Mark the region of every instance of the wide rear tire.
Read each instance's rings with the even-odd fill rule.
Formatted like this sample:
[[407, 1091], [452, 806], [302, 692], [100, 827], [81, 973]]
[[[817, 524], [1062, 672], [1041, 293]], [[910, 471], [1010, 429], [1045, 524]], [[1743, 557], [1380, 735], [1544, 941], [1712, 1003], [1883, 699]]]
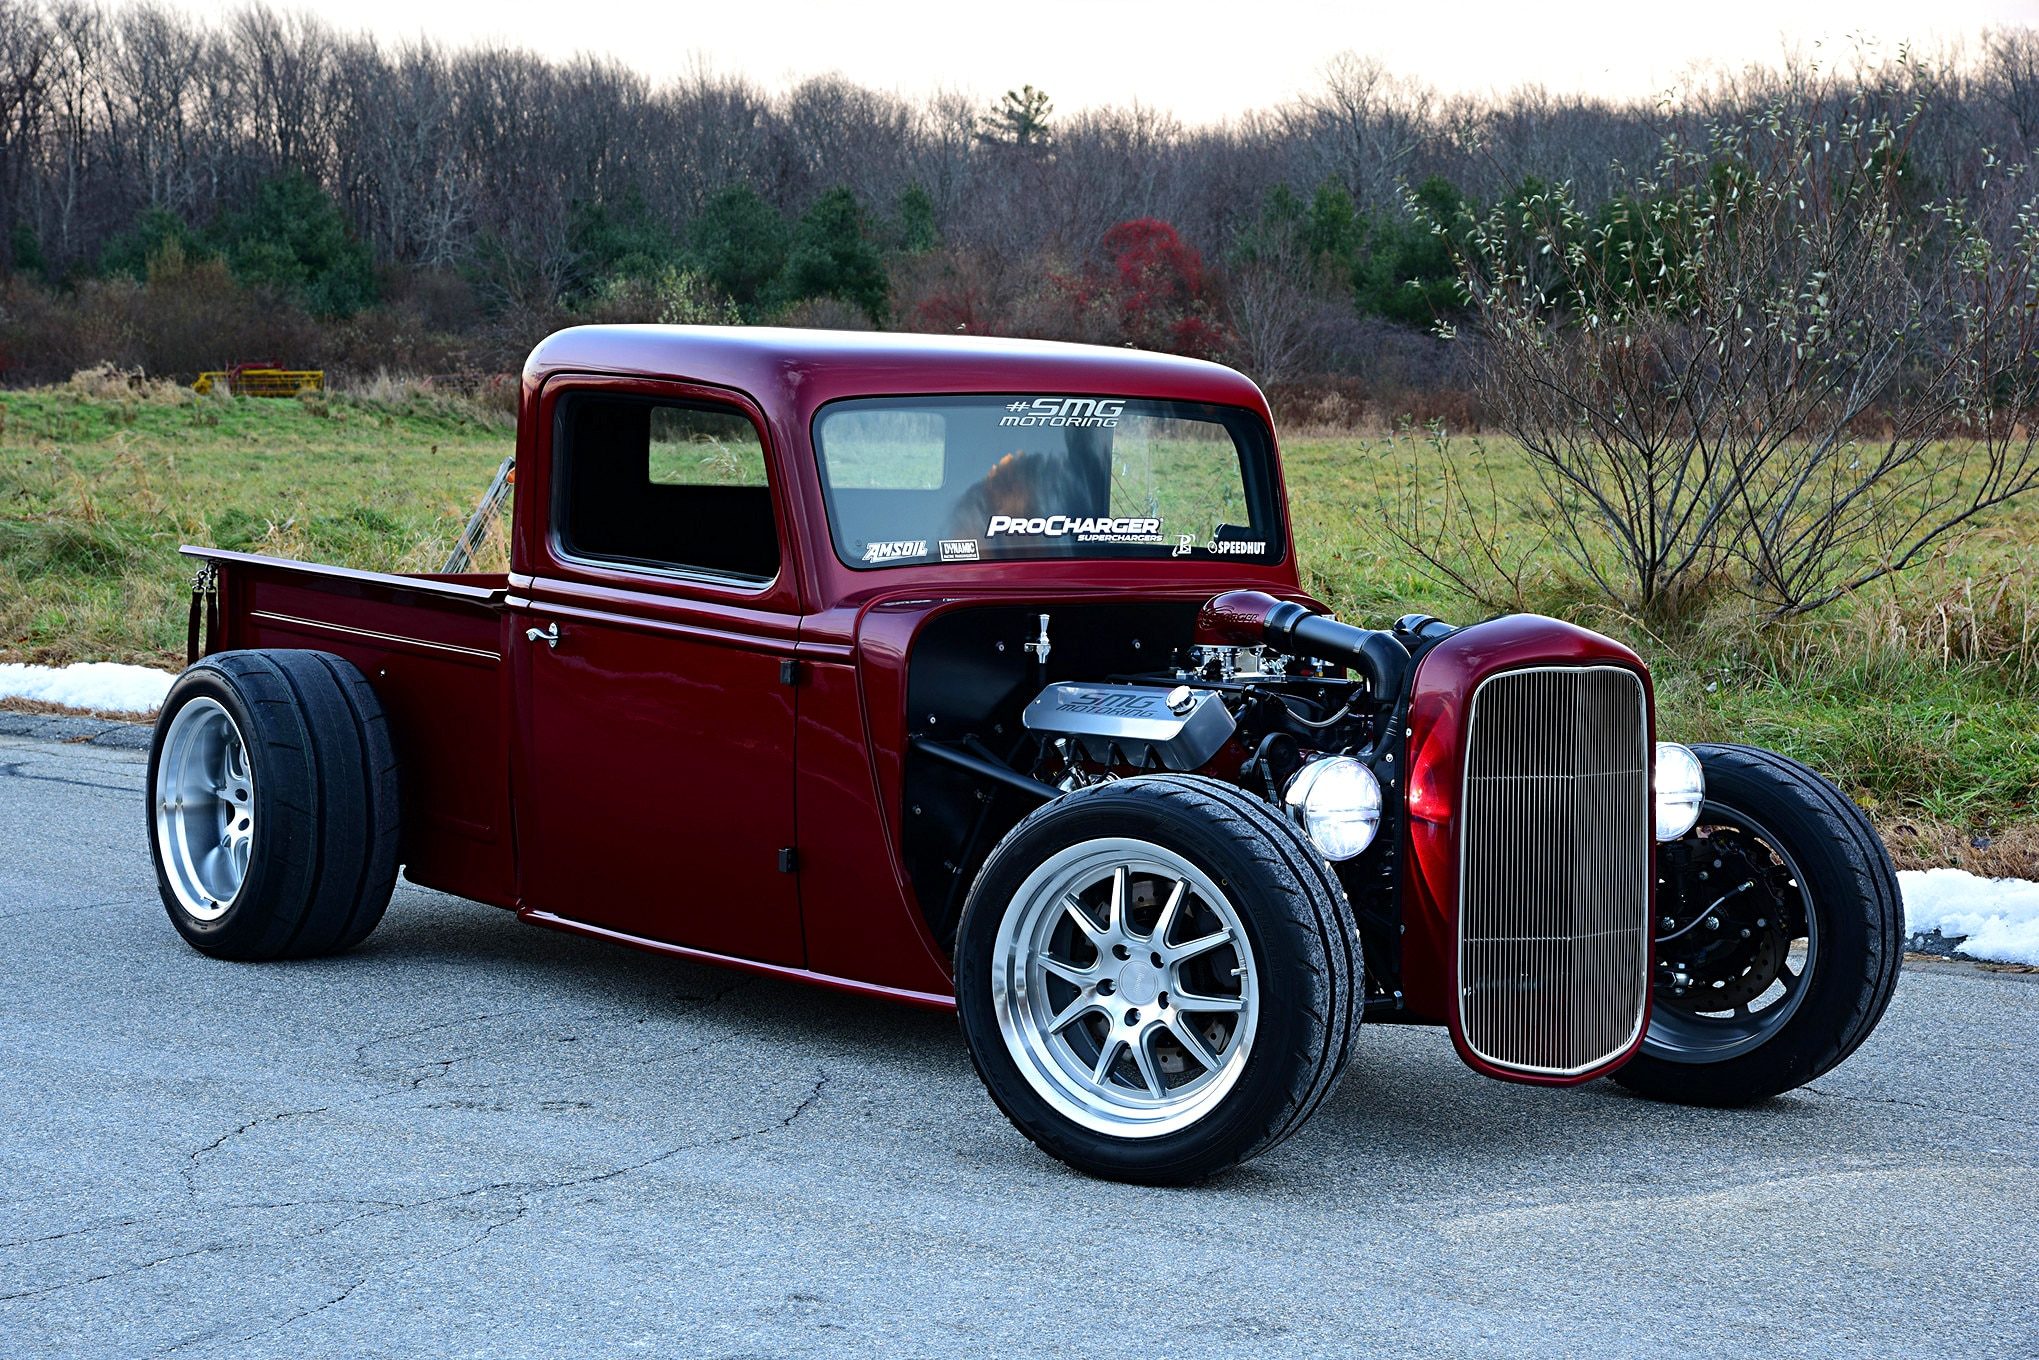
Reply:
[[302, 958], [343, 951], [365, 939], [383, 917], [395, 883], [400, 822], [397, 768], [386, 718], [372, 688], [356, 668], [338, 656], [312, 651], [273, 650], [224, 652], [195, 663], [175, 681], [159, 715], [149, 757], [147, 820], [160, 893], [173, 926], [194, 949], [236, 961]]
[[959, 1015], [971, 1057], [990, 1094], [1023, 1134], [1047, 1152], [1089, 1175], [1148, 1184], [1189, 1184], [1265, 1151], [1298, 1130], [1329, 1094], [1347, 1061], [1362, 1009], [1360, 946], [1342, 890], [1326, 864], [1297, 829], [1258, 800], [1218, 781], [1186, 775], [1157, 775], [1113, 781], [1066, 794], [1028, 816], [994, 849], [974, 885], [959, 924], [956, 958]]

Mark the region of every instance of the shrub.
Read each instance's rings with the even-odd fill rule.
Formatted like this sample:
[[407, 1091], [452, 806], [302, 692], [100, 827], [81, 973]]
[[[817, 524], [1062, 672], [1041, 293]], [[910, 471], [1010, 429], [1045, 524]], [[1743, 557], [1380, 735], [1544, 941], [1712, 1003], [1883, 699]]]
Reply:
[[1210, 358], [1223, 350], [1229, 337], [1215, 317], [1212, 293], [1201, 256], [1168, 223], [1148, 217], [1120, 223], [1106, 231], [1101, 242], [1111, 262], [1111, 273], [1103, 282], [1103, 288], [1117, 314], [1122, 339], [1136, 346]]
[[373, 303], [377, 286], [367, 248], [352, 235], [335, 201], [308, 176], [296, 172], [264, 181], [247, 210], [225, 218], [218, 233], [237, 279], [290, 296], [321, 317], [345, 317]]
[[787, 244], [785, 225], [778, 213], [748, 186], [742, 185], [724, 190], [710, 199], [689, 230], [689, 250], [694, 264], [718, 290], [745, 308], [754, 306], [785, 267]]
[[857, 306], [872, 323], [882, 323], [889, 312], [889, 283], [882, 258], [866, 234], [861, 208], [851, 190], [839, 186], [824, 193], [801, 218], [777, 293], [787, 301], [830, 297]]
[[[1977, 197], [1907, 212], [1902, 154], [1910, 123], [1869, 111], [1837, 128], [1783, 115], [1717, 128], [1702, 145], [1666, 139], [1655, 167], [1608, 218], [1596, 224], [1564, 187], [1529, 194], [1473, 227], [1460, 260], [1491, 399], [1533, 460], [1558, 543], [1605, 595], [1638, 614], [1675, 619], [1721, 588], [1746, 593], [1772, 618], [1808, 612], [1916, 562], [1982, 514], [2039, 484], [2039, 200], [2018, 168], [2000, 167]], [[1453, 226], [1433, 215], [1433, 231], [1448, 240]]]

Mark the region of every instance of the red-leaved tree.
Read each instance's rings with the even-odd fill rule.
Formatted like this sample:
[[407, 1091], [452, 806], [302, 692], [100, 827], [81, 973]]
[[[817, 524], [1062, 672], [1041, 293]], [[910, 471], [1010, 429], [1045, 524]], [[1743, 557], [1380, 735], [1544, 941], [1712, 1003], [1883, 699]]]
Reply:
[[1217, 318], [1210, 280], [1198, 251], [1183, 241], [1173, 226], [1158, 219], [1142, 218], [1119, 223], [1105, 233], [1101, 241], [1110, 263], [1109, 276], [1095, 280], [1092, 290], [1115, 311], [1122, 339], [1138, 347], [1212, 358], [1224, 349], [1228, 338]]

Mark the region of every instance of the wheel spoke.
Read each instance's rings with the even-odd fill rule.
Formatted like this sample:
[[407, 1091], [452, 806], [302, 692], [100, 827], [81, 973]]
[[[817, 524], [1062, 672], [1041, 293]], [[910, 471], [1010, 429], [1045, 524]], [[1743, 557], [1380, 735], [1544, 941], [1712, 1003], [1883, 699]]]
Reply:
[[1128, 880], [1128, 869], [1124, 864], [1114, 868], [1108, 911], [1107, 932], [1116, 935], [1124, 934], [1124, 911]]
[[1048, 1033], [1057, 1034], [1078, 1018], [1092, 1011], [1101, 1009], [1101, 1004], [1095, 990], [1084, 989], [1070, 1003], [1052, 1017], [1046, 1027]]
[[1168, 1029], [1189, 1056], [1194, 1059], [1208, 1072], [1217, 1070], [1218, 1060], [1194, 1026], [1178, 1017], [1170, 1017], [1166, 1022]]
[[1166, 1089], [1150, 1049], [1150, 1041], [1153, 1030], [1149, 1030], [1138, 1036], [1130, 1045], [1136, 1067], [1149, 1094], [1157, 1098], [1162, 1097]]
[[1096, 967], [1081, 968], [1044, 953], [1039, 958], [1040, 967], [1056, 976], [1081, 987], [1088, 987], [1098, 973]]
[[1237, 1013], [1244, 1009], [1245, 1002], [1243, 996], [1215, 997], [1171, 990], [1170, 999], [1178, 1011]]
[[1106, 1037], [1100, 1049], [1099, 1055], [1092, 1071], [1092, 1079], [1094, 1083], [1101, 1086], [1107, 1084], [1111, 1070], [1115, 1062], [1120, 1049], [1125, 1045], [1125, 1040], [1115, 1031]]
[[1168, 946], [1168, 937], [1187, 893], [1187, 880], [1177, 879], [1171, 889], [1158, 917], [1150, 936], [1150, 941], [1157, 948], [1165, 950]]
[[1179, 963], [1211, 951], [1229, 943], [1231, 939], [1231, 931], [1227, 928], [1222, 928], [1215, 933], [1198, 938], [1168, 951], [1167, 956], [1170, 962]]
[[1079, 900], [1073, 893], [1064, 897], [1062, 904], [1064, 912], [1085, 936], [1095, 945], [1103, 938], [1106, 932], [1099, 929]]

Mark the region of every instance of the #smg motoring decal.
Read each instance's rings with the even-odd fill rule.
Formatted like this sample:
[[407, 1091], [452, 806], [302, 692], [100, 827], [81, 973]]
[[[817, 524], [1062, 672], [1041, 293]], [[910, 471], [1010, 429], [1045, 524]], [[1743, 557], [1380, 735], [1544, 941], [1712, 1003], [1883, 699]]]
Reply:
[[1039, 397], [1029, 401], [1020, 399], [1005, 406], [1007, 413], [998, 423], [1005, 427], [1045, 427], [1116, 428], [1126, 402], [1122, 399]]
[[989, 520], [985, 536], [995, 538], [1004, 535], [1058, 538], [1071, 537], [1080, 542], [1154, 544], [1163, 542], [1160, 518], [1118, 517], [1089, 517], [1058, 514], [1039, 517], [993, 515]]

